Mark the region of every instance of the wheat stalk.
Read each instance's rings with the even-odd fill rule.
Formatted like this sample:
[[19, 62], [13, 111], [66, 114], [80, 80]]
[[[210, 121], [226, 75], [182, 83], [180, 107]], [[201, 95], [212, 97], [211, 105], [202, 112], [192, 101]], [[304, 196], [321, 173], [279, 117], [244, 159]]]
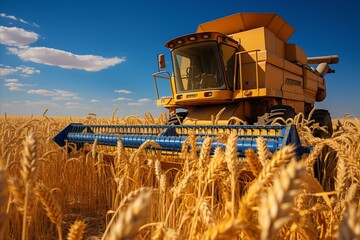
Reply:
[[338, 239], [341, 240], [356, 239], [360, 239], [360, 218], [359, 207], [354, 204], [351, 204], [347, 206], [347, 210], [344, 218], [340, 225], [340, 228], [338, 232]]
[[7, 208], [8, 198], [8, 191], [5, 173], [5, 170], [0, 167], [0, 238], [4, 238], [5, 240], [5, 233], [7, 228], [8, 222]]
[[236, 164], [238, 160], [237, 153], [237, 142], [238, 138], [237, 134], [234, 130], [228, 138], [226, 146], [225, 155], [225, 157], [228, 169], [230, 172], [231, 185], [232, 199], [232, 217], [236, 216], [235, 215], [235, 207], [236, 203], [235, 196], [237, 176], [238, 173], [237, 168], [237, 164]]

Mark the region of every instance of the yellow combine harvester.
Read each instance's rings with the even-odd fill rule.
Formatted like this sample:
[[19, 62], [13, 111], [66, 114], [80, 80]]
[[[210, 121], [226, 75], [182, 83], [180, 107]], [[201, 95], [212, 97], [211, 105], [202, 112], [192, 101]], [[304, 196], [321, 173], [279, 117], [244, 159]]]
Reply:
[[[298, 45], [286, 42], [295, 30], [277, 14], [239, 13], [199, 25], [196, 33], [183, 36], [173, 39], [165, 44], [171, 51], [174, 74], [163, 71], [154, 74], [156, 88], [158, 90], [156, 78], [169, 78], [173, 97], [160, 97], [157, 90], [157, 104], [161, 105], [170, 110], [170, 117], [169, 124], [198, 125], [209, 125], [213, 123], [214, 116], [218, 115], [217, 124], [223, 125], [231, 124], [240, 120], [249, 124], [264, 125], [271, 123], [275, 118], [280, 117], [285, 119], [294, 117], [296, 113], [303, 112], [306, 116], [313, 108], [315, 102], [324, 100], [326, 96], [326, 88], [324, 76], [333, 71], [328, 65], [338, 63], [338, 56], [313, 57], [308, 59], [305, 53]], [[325, 110], [316, 110], [313, 116], [315, 120], [332, 131], [330, 113]], [[160, 54], [159, 59], [160, 69], [166, 67], [164, 57]], [[309, 64], [319, 64], [316, 68], [310, 67]], [[177, 111], [183, 108], [187, 111]]]
[[[302, 112], [307, 115], [314, 106], [315, 101], [322, 101], [326, 95], [324, 75], [332, 71], [328, 64], [338, 63], [338, 56], [307, 58], [306, 53], [294, 44], [286, 43], [294, 29], [279, 16], [275, 14], [240, 13], [199, 25], [196, 33], [176, 38], [165, 44], [171, 49], [174, 74], [161, 70], [165, 67], [164, 55], [159, 55], [159, 73], [153, 74], [158, 98], [157, 103], [169, 109], [170, 115], [167, 125], [88, 125], [72, 123], [53, 138], [60, 146], [66, 146], [66, 141], [76, 143], [78, 147], [95, 142], [99, 145], [116, 146], [121, 137], [124, 148], [137, 148], [148, 140], [154, 141], [165, 152], [180, 152], [190, 133], [196, 133], [196, 145], [201, 146], [206, 136], [212, 136], [212, 152], [218, 147], [225, 147], [221, 140], [216, 137], [220, 134], [234, 132], [238, 134], [237, 150], [239, 155], [243, 155], [246, 148], [256, 149], [256, 138], [260, 136], [264, 138], [270, 151], [274, 152], [285, 145], [292, 144], [296, 146], [298, 155], [306, 150], [301, 145], [295, 126], [271, 126], [270, 123], [276, 118], [285, 119], [294, 117], [295, 113]], [[325, 110], [316, 110], [313, 115], [315, 121], [328, 128], [331, 135], [332, 130], [330, 114]], [[157, 78], [165, 78], [170, 80], [172, 97], [159, 97], [157, 82]], [[308, 64], [319, 64], [315, 70]]]

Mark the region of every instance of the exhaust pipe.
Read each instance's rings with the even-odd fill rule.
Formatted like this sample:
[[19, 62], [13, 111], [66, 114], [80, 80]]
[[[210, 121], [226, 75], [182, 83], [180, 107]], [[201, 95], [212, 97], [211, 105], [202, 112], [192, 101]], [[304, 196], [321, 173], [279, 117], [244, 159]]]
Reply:
[[307, 59], [307, 63], [310, 64], [319, 64], [323, 63], [332, 64], [337, 64], [339, 60], [339, 57], [336, 55], [333, 55], [329, 56], [324, 56], [312, 57], [308, 57]]

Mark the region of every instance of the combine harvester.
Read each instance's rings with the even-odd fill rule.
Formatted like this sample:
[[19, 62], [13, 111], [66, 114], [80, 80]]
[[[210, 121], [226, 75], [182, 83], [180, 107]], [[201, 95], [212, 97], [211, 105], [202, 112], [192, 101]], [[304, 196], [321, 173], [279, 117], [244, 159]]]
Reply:
[[[199, 25], [196, 33], [175, 38], [164, 45], [171, 50], [173, 65], [173, 74], [159, 69], [165, 69], [165, 58], [161, 53], [158, 57], [159, 71], [153, 75], [158, 99], [157, 104], [169, 109], [169, 119], [166, 125], [161, 126], [139, 125], [94, 125], [70, 124], [53, 139], [61, 146], [65, 146], [65, 140], [76, 143], [79, 148], [86, 143], [92, 144], [97, 138], [97, 145], [116, 146], [120, 135], [125, 148], [137, 148], [147, 140], [155, 141], [163, 151], [180, 152], [189, 133], [194, 132], [197, 136], [197, 145], [201, 146], [205, 136], [214, 136], [213, 151], [217, 146], [225, 147], [216, 137], [220, 133], [229, 133], [236, 130], [238, 137], [237, 147], [239, 155], [243, 155], [246, 148], [256, 149], [256, 138], [260, 136], [265, 138], [270, 151], [274, 152], [284, 146], [290, 144], [296, 145], [300, 156], [303, 152], [295, 125], [287, 126], [282, 119], [292, 118], [301, 111], [307, 117], [314, 106], [315, 102], [324, 100], [326, 96], [325, 74], [334, 72], [329, 65], [338, 63], [338, 56], [313, 57], [307, 58], [306, 53], [295, 44], [286, 42], [295, 30], [277, 14], [239, 13]], [[312, 117], [320, 126], [326, 126], [329, 134], [319, 133], [322, 138], [332, 134], [331, 116], [327, 110], [314, 110]], [[172, 97], [160, 97], [157, 82], [159, 78], [169, 80], [172, 93]], [[285, 125], [270, 125], [276, 119]], [[309, 64], [319, 64], [316, 68], [309, 66]]]

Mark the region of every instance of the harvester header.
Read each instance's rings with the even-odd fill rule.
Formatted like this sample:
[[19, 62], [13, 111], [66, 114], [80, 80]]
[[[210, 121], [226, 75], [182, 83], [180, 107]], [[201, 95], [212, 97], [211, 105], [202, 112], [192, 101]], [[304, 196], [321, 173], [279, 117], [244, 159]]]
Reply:
[[295, 125], [283, 126], [202, 126], [174, 126], [166, 125], [162, 126], [158, 125], [89, 125], [77, 123], [70, 124], [53, 139], [60, 147], [65, 147], [67, 142], [76, 144], [78, 149], [82, 148], [86, 144], [92, 144], [96, 141], [98, 145], [112, 146], [116, 146], [121, 139], [124, 148], [139, 148], [145, 141], [152, 141], [158, 144], [159, 150], [170, 152], [181, 152], [182, 148], [190, 134], [196, 135], [196, 144], [199, 148], [204, 141], [205, 137], [209, 136], [213, 137], [212, 147], [211, 152], [214, 152], [216, 147], [225, 148], [225, 143], [217, 136], [224, 135], [228, 135], [235, 131], [238, 137], [237, 148], [239, 156], [245, 156], [245, 150], [250, 148], [257, 152], [257, 147], [256, 138], [262, 137], [266, 140], [269, 151], [274, 152], [286, 145], [291, 145], [295, 146], [298, 156], [309, 150], [302, 147], [296, 129]]

